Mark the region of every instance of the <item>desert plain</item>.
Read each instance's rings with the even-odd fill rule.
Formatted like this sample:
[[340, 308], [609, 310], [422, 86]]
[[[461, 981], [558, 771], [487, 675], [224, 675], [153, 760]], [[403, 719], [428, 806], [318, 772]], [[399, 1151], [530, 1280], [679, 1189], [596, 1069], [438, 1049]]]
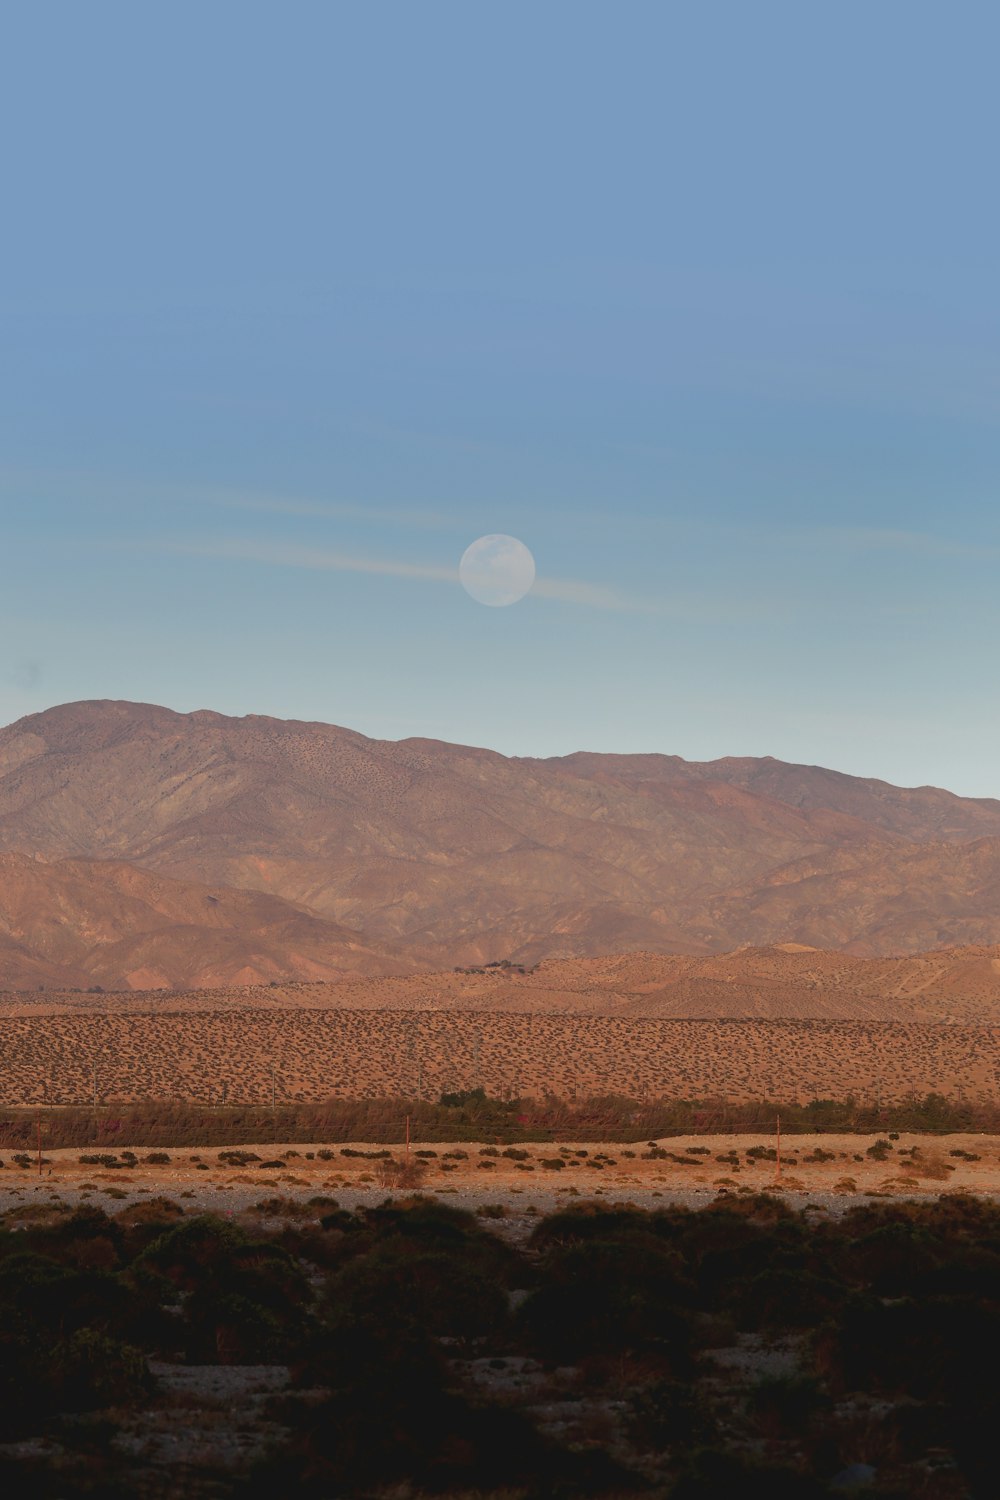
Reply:
[[809, 1101], [826, 1097], [889, 1105], [933, 1092], [967, 1103], [990, 1104], [1000, 1087], [1000, 948], [948, 949], [908, 958], [866, 959], [787, 944], [704, 957], [640, 953], [543, 962], [531, 968], [507, 963], [435, 973], [175, 991], [72, 992], [27, 991], [0, 993], [0, 1105], [65, 1105], [106, 1101], [317, 1102], [331, 1098], [406, 1097], [433, 1101], [445, 1092], [482, 1088], [494, 1098], [555, 1096], [570, 1101], [611, 1094], [635, 1098]]
[[73, 1147], [44, 1151], [41, 1172], [34, 1160], [17, 1162], [1, 1144], [0, 1210], [12, 1222], [88, 1202], [111, 1209], [165, 1196], [189, 1211], [269, 1218], [319, 1217], [336, 1205], [351, 1210], [417, 1191], [458, 1206], [509, 1221], [509, 1231], [525, 1230], [533, 1216], [585, 1200], [653, 1207], [658, 1199], [699, 1208], [720, 1194], [779, 1193], [792, 1205], [837, 1212], [866, 1197], [914, 1197], [946, 1191], [1000, 1196], [1000, 1136], [959, 1134], [934, 1137], [903, 1132], [894, 1139], [845, 1133], [802, 1134], [779, 1141], [774, 1134], [720, 1134], [671, 1137], [626, 1145], [602, 1143], [528, 1143], [514, 1149], [486, 1146], [480, 1141], [421, 1143], [377, 1149], [363, 1142], [333, 1146], [263, 1142], [238, 1148], [180, 1148], [154, 1154], [169, 1159], [150, 1164], [148, 1147], [134, 1147], [139, 1163], [126, 1171], [80, 1160], [93, 1152]]

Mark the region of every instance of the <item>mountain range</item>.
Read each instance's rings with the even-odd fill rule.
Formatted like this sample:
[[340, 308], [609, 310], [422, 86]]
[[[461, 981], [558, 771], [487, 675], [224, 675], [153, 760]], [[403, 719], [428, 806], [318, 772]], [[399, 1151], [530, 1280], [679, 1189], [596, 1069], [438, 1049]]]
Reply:
[[0, 731], [0, 986], [146, 988], [409, 973], [509, 959], [523, 964], [628, 951], [706, 956], [751, 945], [797, 944], [862, 956], [914, 954], [941, 946], [1000, 943], [1000, 801], [963, 798], [933, 787], [910, 788], [771, 759], [729, 758], [699, 764], [668, 755], [577, 754], [549, 759], [521, 758], [425, 739], [384, 742], [332, 725], [172, 710], [127, 702], [89, 700], [31, 715]]

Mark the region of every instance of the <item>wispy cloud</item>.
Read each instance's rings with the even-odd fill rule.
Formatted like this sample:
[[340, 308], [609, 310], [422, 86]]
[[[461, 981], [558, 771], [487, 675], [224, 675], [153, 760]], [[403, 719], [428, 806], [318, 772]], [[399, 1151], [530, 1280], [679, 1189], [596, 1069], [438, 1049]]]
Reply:
[[[193, 556], [226, 558], [282, 567], [334, 572], [347, 572], [458, 584], [460, 580], [458, 567], [404, 561], [396, 559], [359, 556], [335, 550], [258, 539], [229, 537], [213, 539], [162, 543], [162, 549]], [[655, 602], [627, 598], [610, 587], [581, 580], [536, 577], [530, 595], [569, 605], [628, 613], [657, 614], [663, 611]]]
[[167, 550], [198, 556], [234, 559], [285, 567], [337, 572], [348, 572], [452, 582], [459, 582], [458, 568], [427, 564], [417, 564], [393, 559], [361, 557], [334, 550], [287, 543], [238, 538], [219, 539], [166, 544]]
[[205, 490], [198, 492], [205, 503], [227, 509], [260, 514], [269, 514], [333, 520], [360, 520], [373, 523], [433, 530], [457, 527], [456, 519], [441, 512], [408, 508], [389, 508], [350, 502], [319, 501], [305, 498], [226, 490]]
[[542, 577], [536, 579], [531, 592], [541, 597], [567, 603], [615, 611], [647, 613], [660, 613], [659, 607], [650, 602], [626, 599], [612, 588], [583, 581]]

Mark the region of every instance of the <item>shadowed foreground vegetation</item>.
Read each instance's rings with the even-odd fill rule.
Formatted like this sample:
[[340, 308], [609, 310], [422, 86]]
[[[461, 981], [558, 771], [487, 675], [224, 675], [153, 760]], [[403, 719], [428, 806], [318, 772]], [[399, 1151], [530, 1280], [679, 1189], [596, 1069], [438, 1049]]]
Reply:
[[181, 1103], [102, 1104], [99, 1108], [0, 1109], [0, 1147], [29, 1150], [36, 1145], [39, 1122], [46, 1148], [123, 1144], [143, 1146], [228, 1145], [273, 1141], [322, 1144], [363, 1141], [391, 1144], [403, 1142], [408, 1115], [414, 1139], [430, 1142], [482, 1139], [500, 1143], [557, 1141], [628, 1142], [678, 1135], [770, 1132], [778, 1114], [785, 1133], [876, 1133], [890, 1130], [931, 1133], [1000, 1132], [1000, 1107], [950, 1100], [935, 1094], [880, 1108], [853, 1100], [814, 1100], [806, 1104], [780, 1102], [736, 1103], [708, 1100], [642, 1102], [617, 1095], [571, 1102], [556, 1098], [499, 1100], [477, 1090], [442, 1095], [439, 1103], [394, 1098], [287, 1104], [273, 1108], [251, 1105], [213, 1107]]
[[539, 1221], [525, 1244], [503, 1236], [503, 1209], [477, 1217], [424, 1197], [404, 1199], [349, 1214], [327, 1199], [235, 1223], [154, 1198], [116, 1213], [35, 1202], [8, 1214], [0, 1233], [0, 1482], [9, 1496], [209, 1495], [244, 1500], [284, 1493], [320, 1497], [506, 1496], [506, 1500], [643, 1495], [699, 1500], [754, 1494], [808, 1500], [862, 1482], [871, 1494], [939, 1500], [996, 1495], [997, 1340], [1000, 1335], [1000, 1207], [956, 1194], [926, 1204], [873, 1202], [833, 1217], [793, 1211], [772, 1196], [723, 1196], [703, 1210], [581, 1204]]

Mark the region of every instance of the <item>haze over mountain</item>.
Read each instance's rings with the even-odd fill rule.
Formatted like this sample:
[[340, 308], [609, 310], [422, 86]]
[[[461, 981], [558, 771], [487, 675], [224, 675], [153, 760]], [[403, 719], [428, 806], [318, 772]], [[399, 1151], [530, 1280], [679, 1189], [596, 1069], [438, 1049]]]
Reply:
[[508, 956], [523, 962], [639, 949], [695, 955], [790, 941], [857, 954], [906, 954], [944, 945], [1000, 943], [1000, 801], [962, 798], [932, 787], [906, 789], [819, 768], [744, 758], [692, 764], [674, 756], [580, 754], [540, 761], [418, 738], [388, 743], [331, 725], [173, 711], [139, 703], [91, 701], [54, 708], [0, 730], [0, 851], [31, 858], [4, 862], [0, 873], [4, 983], [56, 983], [56, 972], [75, 972], [79, 983], [219, 983], [275, 974], [380, 973], [475, 963]]

